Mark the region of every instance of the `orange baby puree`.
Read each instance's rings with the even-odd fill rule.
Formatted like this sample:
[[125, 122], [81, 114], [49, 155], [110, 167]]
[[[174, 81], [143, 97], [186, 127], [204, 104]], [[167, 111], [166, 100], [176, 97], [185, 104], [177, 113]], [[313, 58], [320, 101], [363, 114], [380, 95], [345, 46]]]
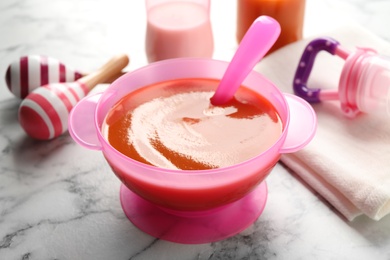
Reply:
[[296, 41], [302, 39], [305, 5], [305, 0], [237, 0], [237, 41], [240, 42], [248, 29], [255, 19], [262, 15], [271, 16], [279, 22], [281, 27], [281, 34], [276, 42], [268, 53], [269, 53], [285, 45]]
[[127, 156], [143, 163], [170, 169], [197, 170], [209, 169], [230, 166], [247, 160], [261, 153], [273, 145], [281, 135], [282, 127], [278, 114], [270, 103], [258, 94], [244, 87], [240, 88], [232, 101], [222, 106], [211, 106], [210, 99], [220, 81], [207, 79], [182, 79], [159, 83], [146, 87], [127, 95], [118, 102], [107, 116], [104, 132], [109, 143], [116, 149]]

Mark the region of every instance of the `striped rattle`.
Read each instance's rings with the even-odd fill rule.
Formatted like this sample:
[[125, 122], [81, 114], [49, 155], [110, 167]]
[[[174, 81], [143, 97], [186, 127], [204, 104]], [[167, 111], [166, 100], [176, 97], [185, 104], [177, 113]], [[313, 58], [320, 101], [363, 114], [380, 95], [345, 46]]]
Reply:
[[11, 92], [17, 97], [23, 99], [36, 88], [50, 83], [67, 82], [72, 82], [86, 75], [68, 66], [64, 65], [63, 63], [54, 58], [40, 55], [30, 55], [21, 57], [20, 59], [11, 63], [7, 69], [5, 77], [7, 86]]
[[54, 83], [45, 85], [37, 88], [27, 95], [25, 99], [21, 102], [19, 110], [19, 123], [28, 135], [36, 139], [45, 140], [50, 140], [64, 133], [68, 128], [68, 117], [71, 110], [77, 103], [81, 99], [94, 87], [98, 84], [103, 82], [120, 74], [121, 70], [127, 66], [129, 62], [129, 57], [125, 55], [121, 55], [113, 58], [97, 71], [81, 78], [74, 82], [68, 83]]

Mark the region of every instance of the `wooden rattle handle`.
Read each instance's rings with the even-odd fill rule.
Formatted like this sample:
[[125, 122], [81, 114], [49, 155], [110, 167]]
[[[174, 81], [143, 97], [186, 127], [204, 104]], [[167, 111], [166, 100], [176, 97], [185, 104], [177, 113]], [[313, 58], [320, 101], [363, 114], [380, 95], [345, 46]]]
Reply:
[[129, 58], [127, 55], [123, 54], [122, 55], [118, 55], [109, 60], [106, 64], [96, 71], [80, 79], [77, 81], [83, 84], [90, 90], [96, 86], [97, 84], [105, 82], [108, 80], [113, 78], [121, 73], [122, 69], [126, 67], [127, 66], [129, 62]]

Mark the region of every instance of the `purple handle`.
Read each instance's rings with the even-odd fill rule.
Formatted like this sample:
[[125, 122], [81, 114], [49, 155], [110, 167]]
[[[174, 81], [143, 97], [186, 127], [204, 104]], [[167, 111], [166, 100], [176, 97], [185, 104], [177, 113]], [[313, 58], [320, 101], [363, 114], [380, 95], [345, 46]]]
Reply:
[[306, 47], [302, 55], [297, 68], [294, 78], [293, 85], [294, 93], [309, 102], [313, 103], [320, 102], [320, 97], [319, 97], [321, 89], [312, 89], [307, 87], [307, 82], [313, 66], [316, 56], [320, 51], [324, 50], [328, 52], [333, 55], [335, 55], [337, 47], [340, 43], [331, 38], [319, 38], [310, 42]]

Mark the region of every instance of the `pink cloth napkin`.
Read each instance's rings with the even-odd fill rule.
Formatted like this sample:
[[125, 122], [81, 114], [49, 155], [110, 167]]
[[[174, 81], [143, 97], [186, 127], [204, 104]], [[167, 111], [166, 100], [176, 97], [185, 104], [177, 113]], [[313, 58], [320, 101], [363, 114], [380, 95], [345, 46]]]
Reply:
[[[338, 101], [326, 101], [313, 105], [318, 117], [318, 130], [312, 142], [301, 151], [290, 154], [284, 154], [281, 159], [283, 163], [297, 174], [350, 221], [363, 214], [375, 220], [379, 220], [390, 213], [390, 117], [379, 117], [374, 115], [362, 114], [354, 119], [347, 118], [343, 115]], [[262, 60], [255, 69], [270, 79], [284, 92], [292, 93], [292, 82], [298, 62], [306, 45], [313, 39], [318, 37], [313, 37], [289, 45], [271, 54]], [[390, 56], [390, 44], [369, 32], [359, 27], [345, 27], [317, 36], [321, 37], [332, 37], [345, 47], [352, 50], [356, 47], [368, 47], [376, 49], [379, 53]], [[307, 86], [314, 88], [337, 88], [340, 75], [344, 60], [325, 52], [321, 52], [317, 57]]]

